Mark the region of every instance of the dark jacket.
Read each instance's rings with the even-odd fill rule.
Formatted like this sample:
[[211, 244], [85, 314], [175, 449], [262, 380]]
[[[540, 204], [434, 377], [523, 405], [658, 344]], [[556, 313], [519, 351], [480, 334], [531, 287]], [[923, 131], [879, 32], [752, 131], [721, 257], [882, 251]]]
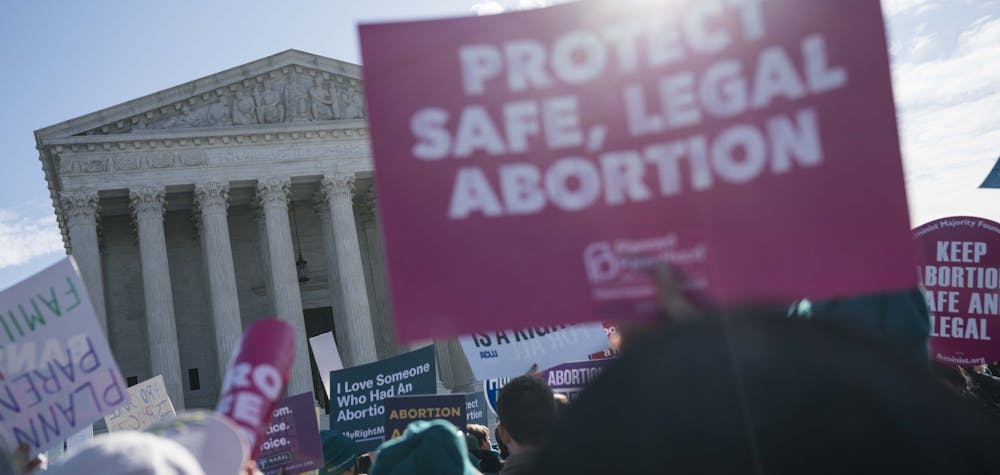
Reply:
[[535, 450], [529, 450], [519, 454], [513, 454], [504, 461], [503, 469], [499, 475], [527, 475], [535, 473], [534, 468], [535, 462], [539, 452]]
[[479, 470], [484, 474], [498, 474], [503, 468], [503, 463], [500, 459], [499, 453], [492, 450], [487, 450], [476, 449], [469, 452], [479, 461]]

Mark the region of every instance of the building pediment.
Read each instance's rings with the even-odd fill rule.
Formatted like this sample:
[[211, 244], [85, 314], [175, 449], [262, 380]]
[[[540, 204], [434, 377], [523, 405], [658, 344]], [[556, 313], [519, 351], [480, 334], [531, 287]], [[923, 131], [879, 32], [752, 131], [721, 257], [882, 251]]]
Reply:
[[198, 129], [241, 128], [268, 128], [285, 124], [306, 124], [343, 120], [366, 119], [366, 114], [359, 66], [295, 50], [289, 50], [281, 53], [65, 122], [36, 131], [39, 142], [49, 142], [72, 137], [124, 135], [122, 138], [161, 133], [197, 133]]

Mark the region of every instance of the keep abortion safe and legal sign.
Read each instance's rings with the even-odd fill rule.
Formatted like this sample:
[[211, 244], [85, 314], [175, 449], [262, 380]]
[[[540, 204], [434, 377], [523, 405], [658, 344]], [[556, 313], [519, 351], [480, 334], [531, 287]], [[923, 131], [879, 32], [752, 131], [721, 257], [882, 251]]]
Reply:
[[912, 231], [914, 238], [921, 251], [922, 261], [918, 267], [931, 316], [930, 348], [932, 358], [942, 364], [967, 365], [991, 363], [1000, 360], [1000, 223], [976, 217], [949, 217], [930, 222]]
[[656, 312], [654, 286], [642, 269], [660, 261], [683, 269], [687, 283], [723, 305], [815, 299], [905, 287], [916, 283], [883, 21], [878, 1], [722, 0], [655, 0], [644, 2], [578, 2], [530, 11], [480, 17], [360, 26], [375, 167], [398, 336], [407, 340], [572, 322], [616, 320]]

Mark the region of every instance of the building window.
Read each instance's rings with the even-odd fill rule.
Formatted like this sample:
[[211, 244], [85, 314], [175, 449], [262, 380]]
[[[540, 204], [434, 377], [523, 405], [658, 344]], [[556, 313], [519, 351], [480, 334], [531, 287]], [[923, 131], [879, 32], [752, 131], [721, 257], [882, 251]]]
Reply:
[[194, 391], [200, 389], [200, 382], [199, 373], [197, 368], [193, 368], [188, 370], [189, 380], [189, 384], [190, 390]]
[[137, 376], [129, 376], [125, 379], [127, 379], [127, 386], [130, 387], [135, 385], [139, 382]]

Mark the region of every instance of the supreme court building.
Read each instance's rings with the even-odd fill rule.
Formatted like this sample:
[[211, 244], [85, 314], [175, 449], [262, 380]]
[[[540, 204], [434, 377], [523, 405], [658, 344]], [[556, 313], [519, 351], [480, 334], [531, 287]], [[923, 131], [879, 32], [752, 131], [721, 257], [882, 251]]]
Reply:
[[[274, 316], [289, 321], [297, 330], [295, 361], [288, 394], [322, 390], [315, 368], [311, 368], [307, 337], [333, 330], [345, 366], [367, 363], [405, 351], [393, 342], [391, 312], [372, 183], [372, 166], [359, 66], [294, 50], [290, 50], [36, 131], [37, 146], [67, 251], [74, 256], [123, 375], [134, 383], [162, 373], [175, 408], [215, 406], [226, 367], [245, 327], [256, 319]], [[467, 392], [475, 383], [459, 344], [453, 340], [437, 342], [438, 377], [447, 389]]]

